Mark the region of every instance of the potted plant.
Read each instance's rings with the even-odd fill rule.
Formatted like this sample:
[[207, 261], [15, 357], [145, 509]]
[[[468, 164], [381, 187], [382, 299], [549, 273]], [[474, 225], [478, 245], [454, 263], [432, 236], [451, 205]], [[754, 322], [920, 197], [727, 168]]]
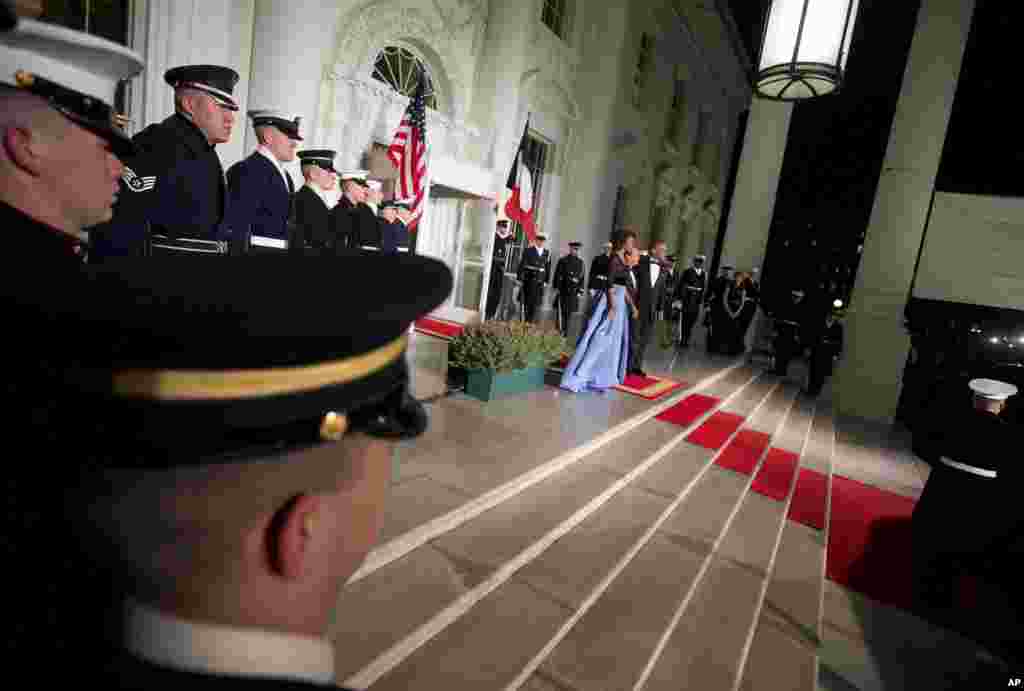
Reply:
[[450, 366], [464, 369], [466, 373], [465, 393], [484, 401], [489, 401], [497, 396], [539, 389], [544, 386], [544, 374], [548, 365], [559, 358], [566, 349], [566, 341], [554, 327], [515, 321], [491, 321], [467, 327], [450, 342], [448, 352]]

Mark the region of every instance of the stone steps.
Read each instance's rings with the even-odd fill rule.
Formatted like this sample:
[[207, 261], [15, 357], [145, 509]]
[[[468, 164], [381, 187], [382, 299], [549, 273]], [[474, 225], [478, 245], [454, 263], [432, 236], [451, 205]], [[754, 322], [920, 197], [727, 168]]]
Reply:
[[[487, 511], [479, 513], [360, 580], [352, 580], [341, 594], [338, 609], [347, 613], [347, 622], [336, 622], [331, 635], [339, 652], [336, 673], [349, 686], [364, 688], [502, 584], [509, 576], [586, 518], [661, 457], [658, 450], [682, 440], [684, 429], [648, 418], [627, 435], [623, 435], [592, 451], [568, 471], [552, 474]], [[727, 372], [718, 381], [710, 382], [707, 392], [725, 395], [755, 378], [753, 371]], [[710, 411], [690, 427], [715, 412]]]
[[[831, 463], [832, 429], [830, 411], [817, 411], [789, 385], [739, 366], [706, 383], [702, 393], [722, 399], [686, 429], [651, 419], [668, 404], [618, 434], [607, 438], [506, 497], [464, 519], [411, 529], [420, 542], [355, 579], [343, 591], [338, 609], [347, 617], [333, 628], [339, 682], [354, 688], [572, 689], [750, 689], [810, 691], [816, 688], [824, 577], [825, 533], [786, 519], [799, 468], [775, 465], [779, 448], [799, 456], [799, 467], [827, 470]], [[764, 475], [789, 476], [781, 500], [758, 493]], [[755, 459], [744, 473], [729, 468], [737, 448]], [[694, 392], [674, 397], [670, 405]]]

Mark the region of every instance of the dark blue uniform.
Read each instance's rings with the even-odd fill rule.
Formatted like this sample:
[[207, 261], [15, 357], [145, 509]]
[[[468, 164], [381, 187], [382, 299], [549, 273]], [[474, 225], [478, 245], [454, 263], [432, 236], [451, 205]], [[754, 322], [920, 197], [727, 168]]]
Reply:
[[390, 223], [383, 221], [381, 225], [381, 248], [384, 253], [396, 253], [403, 250], [408, 250], [409, 242], [409, 235], [407, 227], [399, 220]]
[[524, 251], [517, 274], [518, 279], [523, 283], [523, 298], [525, 322], [534, 322], [536, 318], [536, 313], [543, 299], [544, 286], [550, 281], [551, 267], [550, 252], [546, 249], [540, 250], [531, 246]]
[[356, 217], [356, 236], [355, 244], [359, 247], [367, 247], [380, 249], [381, 245], [381, 222], [370, 206], [364, 203], [359, 203], [354, 210]]
[[226, 183], [220, 159], [200, 129], [183, 116], [175, 114], [160, 123], [149, 126], [133, 138], [138, 153], [126, 158], [120, 192], [112, 220], [90, 229], [90, 263], [108, 256], [144, 254], [149, 234], [178, 238], [224, 241], [230, 240], [230, 230], [224, 222], [227, 204]]
[[253, 251], [275, 250], [260, 244], [262, 238], [287, 243], [295, 237], [289, 221], [292, 214], [292, 196], [294, 192], [294, 185], [286, 170], [284, 177], [273, 162], [259, 152], [254, 153], [235, 164], [228, 171], [229, 206], [230, 212], [228, 224], [236, 235], [240, 234], [249, 237]]
[[359, 247], [358, 242], [360, 236], [358, 228], [360, 218], [356, 212], [356, 207], [344, 194], [330, 211], [331, 231], [333, 238], [333, 245], [335, 249], [339, 253], [350, 247]]
[[[303, 186], [295, 193], [293, 202], [295, 226], [302, 245], [316, 252], [321, 252], [333, 249], [334, 239], [331, 228], [330, 209], [320, 196], [308, 186]], [[300, 248], [298, 243], [289, 243], [289, 250], [296, 253]]]

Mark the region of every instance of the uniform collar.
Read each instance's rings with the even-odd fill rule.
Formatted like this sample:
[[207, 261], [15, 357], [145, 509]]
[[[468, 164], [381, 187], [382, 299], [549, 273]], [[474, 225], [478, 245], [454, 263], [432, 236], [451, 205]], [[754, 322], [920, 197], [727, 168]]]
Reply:
[[308, 188], [322, 200], [325, 205], [329, 208], [331, 207], [331, 202], [327, 192], [323, 190], [318, 186], [311, 182], [307, 181], [304, 186]]
[[278, 171], [282, 177], [287, 189], [287, 174], [281, 162], [274, 156], [272, 152], [260, 143], [257, 147], [255, 152], [270, 161]]
[[183, 134], [183, 139], [187, 146], [197, 153], [215, 150], [215, 145], [211, 144], [202, 130], [186, 117], [180, 113], [176, 113], [169, 117], [167, 121]]
[[37, 220], [5, 202], [0, 202], [0, 227], [17, 229], [16, 242], [21, 256], [39, 257], [49, 262], [58, 257], [70, 260], [78, 264], [82, 263], [80, 255], [81, 247], [81, 240]]
[[325, 684], [334, 683], [334, 653], [330, 644], [320, 639], [255, 629], [241, 629], [190, 621], [166, 614], [129, 598], [126, 604], [125, 619], [126, 648], [135, 655], [156, 665], [194, 672], [229, 676], [286, 678]]

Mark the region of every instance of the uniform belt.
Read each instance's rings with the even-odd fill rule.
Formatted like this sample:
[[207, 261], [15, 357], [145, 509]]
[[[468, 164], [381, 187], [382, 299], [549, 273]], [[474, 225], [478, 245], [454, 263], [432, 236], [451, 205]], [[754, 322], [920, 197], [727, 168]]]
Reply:
[[407, 253], [409, 252], [409, 248], [407, 247], [398, 247], [396, 248], [398, 252], [403, 252]]
[[700, 292], [702, 289], [698, 287], [687, 286], [686, 289], [692, 291]]
[[797, 326], [796, 327], [800, 326], [798, 322], [796, 322], [788, 320], [777, 320], [777, 323], [782, 324], [793, 326]]
[[991, 479], [997, 477], [997, 471], [961, 463], [945, 457], [940, 457], [940, 462], [949, 467], [967, 472], [972, 474]]
[[523, 268], [531, 271], [535, 271], [539, 272], [544, 270], [544, 268], [542, 267], [527, 266]]
[[173, 251], [214, 254], [227, 254], [227, 242], [194, 238], [172, 238], [162, 235], [155, 235], [151, 237], [151, 248], [165, 249]]
[[249, 239], [252, 246], [276, 249], [287, 250], [287, 241], [281, 239], [264, 236], [258, 236], [254, 235]]
[[378, 251], [381, 249], [378, 247], [367, 245], [362, 245], [361, 248], [362, 250], [371, 251]]

